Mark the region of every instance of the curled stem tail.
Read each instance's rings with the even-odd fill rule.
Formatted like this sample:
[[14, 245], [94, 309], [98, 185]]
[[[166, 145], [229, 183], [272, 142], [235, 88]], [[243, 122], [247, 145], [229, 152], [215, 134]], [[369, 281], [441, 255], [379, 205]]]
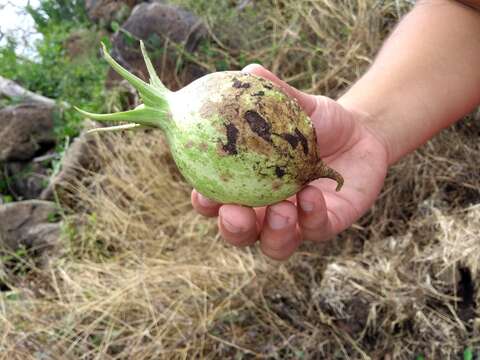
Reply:
[[319, 161], [317, 168], [315, 179], [322, 178], [328, 178], [333, 180], [337, 182], [336, 192], [340, 191], [344, 184], [344, 179], [340, 173], [324, 164], [322, 161]]

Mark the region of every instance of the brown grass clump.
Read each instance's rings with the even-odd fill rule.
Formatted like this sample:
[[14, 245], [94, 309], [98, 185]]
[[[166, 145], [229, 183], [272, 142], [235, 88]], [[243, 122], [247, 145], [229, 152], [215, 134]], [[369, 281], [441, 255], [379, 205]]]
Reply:
[[[196, 358], [219, 359], [243, 358], [294, 359], [411, 359], [423, 354], [430, 359], [456, 359], [469, 346], [480, 346], [480, 224], [480, 171], [478, 167], [480, 123], [471, 116], [444, 132], [391, 169], [382, 194], [372, 210], [358, 223], [323, 248], [306, 244], [288, 262], [278, 263], [265, 259], [257, 248], [235, 249], [225, 245], [218, 236], [215, 220], [200, 217], [190, 207], [189, 188], [181, 179], [158, 132], [100, 136], [98, 155], [103, 167], [98, 174], [86, 174], [83, 182], [75, 185], [79, 201], [76, 214], [69, 216], [66, 228], [66, 254], [47, 269], [32, 271], [24, 279], [22, 284], [0, 299], [0, 359], [185, 359]], [[315, 1], [297, 2], [276, 0], [273, 12], [258, 15], [275, 29], [258, 35], [275, 37], [295, 31], [302, 39], [329, 56], [326, 63], [304, 54], [307, 66], [295, 59], [294, 41], [282, 43], [281, 56], [273, 48], [270, 54], [254, 53], [273, 66], [278, 55], [278, 72], [314, 91], [329, 91], [334, 94], [355, 78], [368, 63], [387, 26], [398, 16], [396, 4], [404, 11], [407, 3], [387, 1], [376, 7], [377, 2], [360, 0], [345, 2]], [[322, 14], [323, 22], [309, 21], [307, 15]], [[345, 23], [346, 33], [338, 32]], [[321, 74], [332, 74], [328, 81]], [[345, 62], [338, 63], [341, 53]]]
[[[178, 49], [180, 56], [178, 60], [179, 64], [184, 60], [193, 60], [209, 71], [215, 71], [239, 69], [253, 62], [262, 64], [294, 86], [316, 94], [326, 94], [335, 97], [362, 74], [371, 61], [372, 54], [378, 50], [386, 34], [401, 16], [411, 7], [412, 1], [404, 0], [375, 1], [371, 0], [340, 1], [318, 0], [257, 0], [253, 1], [201, 0], [174, 0], [170, 2], [192, 9], [204, 18], [210, 35], [209, 41], [201, 45], [194, 58]], [[236, 3], [240, 5], [247, 4], [246, 6], [232, 6]]]

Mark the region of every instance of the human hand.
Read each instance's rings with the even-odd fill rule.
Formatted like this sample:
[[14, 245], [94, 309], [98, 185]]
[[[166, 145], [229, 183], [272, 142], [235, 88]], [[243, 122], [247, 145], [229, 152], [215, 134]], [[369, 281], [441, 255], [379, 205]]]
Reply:
[[327, 97], [310, 95], [293, 88], [259, 65], [248, 65], [244, 71], [270, 80], [296, 99], [310, 117], [316, 131], [319, 155], [325, 163], [344, 176], [345, 183], [341, 191], [337, 192], [331, 180], [323, 179], [315, 180], [289, 199], [267, 207], [253, 208], [238, 205], [220, 204], [207, 199], [193, 189], [191, 197], [192, 204], [196, 211], [207, 217], [217, 216], [221, 235], [229, 243], [235, 246], [245, 246], [252, 245], [258, 240], [264, 254], [274, 259], [283, 260], [291, 256], [303, 240], [318, 242], [326, 241], [350, 226], [372, 206], [383, 185], [387, 169], [387, 143], [370, 127], [367, 115], [345, 109], [337, 102]]

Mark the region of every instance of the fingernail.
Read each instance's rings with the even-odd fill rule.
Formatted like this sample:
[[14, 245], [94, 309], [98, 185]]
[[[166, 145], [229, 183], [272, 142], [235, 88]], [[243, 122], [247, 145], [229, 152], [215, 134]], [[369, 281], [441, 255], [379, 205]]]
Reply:
[[285, 228], [288, 224], [288, 217], [279, 214], [273, 210], [270, 209], [268, 212], [267, 219], [269, 225], [272, 229], [277, 230]]
[[198, 194], [197, 198], [200, 205], [204, 207], [212, 207], [216, 205], [216, 203], [205, 197], [199, 193]]
[[238, 226], [223, 218], [221, 218], [222, 223], [226, 230], [230, 232], [231, 233], [238, 233], [242, 232], [242, 231], [241, 227]]
[[307, 212], [311, 212], [314, 208], [314, 203], [312, 202], [306, 201], [302, 201], [301, 200], [300, 205], [303, 211]]

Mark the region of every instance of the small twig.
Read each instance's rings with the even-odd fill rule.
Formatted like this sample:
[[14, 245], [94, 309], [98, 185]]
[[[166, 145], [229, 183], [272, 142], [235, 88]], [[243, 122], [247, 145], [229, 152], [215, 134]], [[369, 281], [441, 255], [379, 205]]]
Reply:
[[236, 6], [236, 10], [239, 11], [241, 11], [247, 6], [251, 3], [251, 0], [243, 0], [241, 3]]
[[54, 159], [58, 157], [58, 154], [56, 153], [47, 153], [47, 154], [40, 156], [36, 157], [31, 161], [35, 163], [40, 163], [46, 161]]

